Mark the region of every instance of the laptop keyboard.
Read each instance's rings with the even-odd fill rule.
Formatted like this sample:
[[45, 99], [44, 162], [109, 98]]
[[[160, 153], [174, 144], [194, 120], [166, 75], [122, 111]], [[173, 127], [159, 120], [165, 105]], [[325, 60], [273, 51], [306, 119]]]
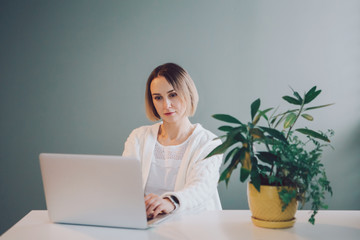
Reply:
[[148, 225], [152, 225], [157, 224], [165, 220], [171, 216], [173, 215], [171, 214], [160, 214], [155, 218], [147, 218], [147, 221]]

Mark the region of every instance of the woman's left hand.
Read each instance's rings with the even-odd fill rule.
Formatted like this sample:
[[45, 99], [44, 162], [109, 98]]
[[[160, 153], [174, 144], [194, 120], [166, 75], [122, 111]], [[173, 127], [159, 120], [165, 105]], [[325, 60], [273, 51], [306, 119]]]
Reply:
[[174, 204], [168, 199], [166, 198], [162, 198], [157, 195], [151, 193], [144, 197], [146, 208], [147, 217], [150, 218], [155, 218], [158, 214], [162, 213], [166, 214], [172, 212], [175, 208]]

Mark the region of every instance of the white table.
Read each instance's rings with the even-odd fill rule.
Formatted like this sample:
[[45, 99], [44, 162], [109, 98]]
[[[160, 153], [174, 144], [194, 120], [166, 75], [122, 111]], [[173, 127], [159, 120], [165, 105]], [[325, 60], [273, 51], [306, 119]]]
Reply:
[[114, 239], [118, 240], [123, 239], [134, 239], [138, 240], [145, 239], [149, 240], [154, 239], [158, 240], [167, 239], [178, 239], [185, 240], [190, 239], [203, 240], [214, 239], [218, 240], [229, 239], [242, 239], [246, 240], [257, 239], [275, 240], [310, 239], [322, 240], [335, 239], [345, 240], [350, 239], [360, 239], [360, 211], [320, 211], [316, 218], [316, 225], [314, 226], [307, 222], [310, 212], [305, 210], [298, 211], [296, 215], [297, 221], [293, 228], [279, 230], [260, 228], [253, 225], [250, 219], [251, 213], [247, 210], [234, 210], [214, 211], [204, 212], [197, 215], [191, 215], [177, 216], [162, 224], [156, 227], [145, 230], [139, 230], [71, 225], [63, 224], [54, 224], [49, 222], [47, 211], [41, 210], [32, 211], [0, 237], [0, 240], [28, 239], [45, 240], [70, 240], [74, 239], [79, 240]]

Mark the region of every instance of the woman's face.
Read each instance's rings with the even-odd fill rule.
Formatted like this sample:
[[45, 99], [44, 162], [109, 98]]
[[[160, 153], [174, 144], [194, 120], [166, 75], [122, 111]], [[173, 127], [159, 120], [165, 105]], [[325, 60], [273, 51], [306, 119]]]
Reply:
[[160, 76], [153, 79], [150, 85], [150, 89], [152, 96], [152, 100], [156, 110], [162, 120], [169, 123], [173, 122], [177, 122], [185, 117], [186, 107], [185, 103], [172, 86], [167, 81], [164, 76]]

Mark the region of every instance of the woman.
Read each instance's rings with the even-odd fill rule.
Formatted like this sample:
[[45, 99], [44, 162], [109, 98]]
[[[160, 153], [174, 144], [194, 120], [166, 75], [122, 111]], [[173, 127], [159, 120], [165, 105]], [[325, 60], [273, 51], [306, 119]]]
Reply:
[[135, 129], [126, 140], [123, 156], [135, 157], [141, 160], [142, 165], [143, 183], [145, 191], [145, 204], [148, 218], [155, 217], [161, 213], [167, 214], [171, 212], [188, 210], [193, 211], [222, 209], [217, 190], [217, 185], [219, 177], [219, 170], [222, 160], [222, 155], [217, 155], [204, 160], [208, 153], [221, 143], [214, 134], [204, 128], [199, 124], [192, 124], [188, 118], [195, 113], [198, 101], [198, 94], [195, 86], [189, 74], [181, 67], [172, 63], [168, 63], [159, 66], [153, 70], [148, 79], [146, 87], [145, 100], [147, 117], [153, 121], [162, 121], [150, 126], [145, 126]]

